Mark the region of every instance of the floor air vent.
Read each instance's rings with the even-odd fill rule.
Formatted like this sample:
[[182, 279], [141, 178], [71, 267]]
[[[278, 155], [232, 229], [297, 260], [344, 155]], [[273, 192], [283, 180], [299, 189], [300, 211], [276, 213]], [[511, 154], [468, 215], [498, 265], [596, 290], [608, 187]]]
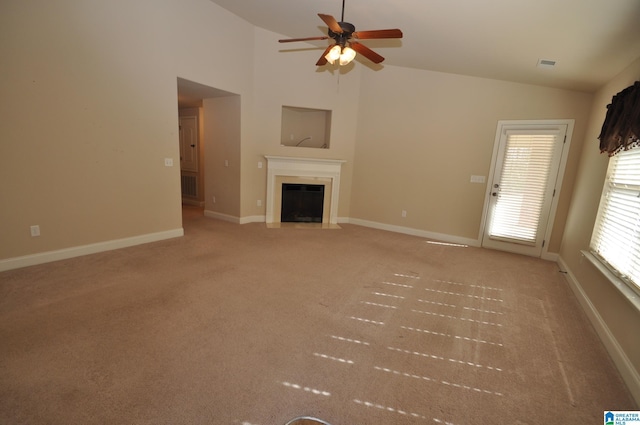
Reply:
[[195, 175], [181, 175], [181, 191], [183, 196], [194, 197], [198, 197], [197, 178]]

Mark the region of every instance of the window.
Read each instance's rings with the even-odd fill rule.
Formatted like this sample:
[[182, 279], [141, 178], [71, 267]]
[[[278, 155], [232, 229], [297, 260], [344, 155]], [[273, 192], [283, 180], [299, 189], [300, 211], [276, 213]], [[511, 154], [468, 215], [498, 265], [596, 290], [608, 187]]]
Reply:
[[640, 294], [640, 149], [634, 149], [620, 152], [610, 160], [597, 219], [595, 225], [590, 247], [595, 256], [606, 264], [617, 275], [633, 289]]

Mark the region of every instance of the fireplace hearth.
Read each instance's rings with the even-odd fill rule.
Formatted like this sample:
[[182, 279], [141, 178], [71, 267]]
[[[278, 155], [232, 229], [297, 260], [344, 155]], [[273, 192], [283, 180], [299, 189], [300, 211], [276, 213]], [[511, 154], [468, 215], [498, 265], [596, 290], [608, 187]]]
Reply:
[[324, 185], [308, 184], [298, 184], [282, 183], [282, 190], [281, 217], [281, 222], [322, 223], [324, 196]]

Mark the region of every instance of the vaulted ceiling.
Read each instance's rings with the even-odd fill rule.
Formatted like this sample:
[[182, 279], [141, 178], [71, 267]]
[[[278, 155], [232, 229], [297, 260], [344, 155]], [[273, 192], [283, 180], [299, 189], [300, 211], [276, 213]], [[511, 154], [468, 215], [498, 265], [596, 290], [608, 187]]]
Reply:
[[[375, 69], [383, 69], [385, 65], [392, 65], [591, 92], [596, 90], [640, 56], [640, 0], [345, 0], [344, 21], [354, 24], [357, 30], [400, 28], [405, 36], [400, 40], [365, 40], [361, 42], [387, 58], [380, 66], [373, 65], [364, 58], [358, 58], [357, 66], [369, 66]], [[327, 28], [316, 14], [321, 13], [332, 15], [340, 22], [342, 15], [342, 0], [210, 0], [254, 25], [288, 37], [325, 36]], [[279, 54], [295, 55], [300, 46], [317, 47], [319, 57], [329, 41], [281, 44]], [[538, 67], [539, 60], [555, 61], [555, 67]], [[315, 63], [309, 63], [309, 68], [315, 68]]]

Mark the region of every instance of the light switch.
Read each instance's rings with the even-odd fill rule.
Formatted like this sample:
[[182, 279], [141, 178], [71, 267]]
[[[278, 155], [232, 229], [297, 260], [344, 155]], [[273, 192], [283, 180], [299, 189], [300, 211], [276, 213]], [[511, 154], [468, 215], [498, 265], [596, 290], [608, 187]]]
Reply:
[[165, 166], [169, 167], [173, 166], [173, 158], [165, 158]]
[[485, 183], [485, 176], [471, 175], [470, 183]]

